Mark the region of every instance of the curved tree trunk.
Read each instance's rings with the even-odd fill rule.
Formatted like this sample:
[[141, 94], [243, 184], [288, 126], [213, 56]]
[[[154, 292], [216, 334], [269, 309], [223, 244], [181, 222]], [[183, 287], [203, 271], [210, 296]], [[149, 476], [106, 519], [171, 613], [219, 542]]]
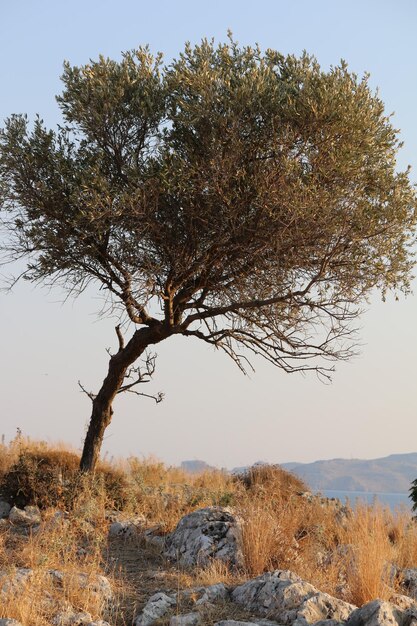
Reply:
[[149, 345], [155, 344], [169, 336], [170, 332], [161, 323], [151, 328], [146, 327], [136, 331], [125, 347], [121, 347], [117, 353], [110, 358], [108, 372], [98, 393], [94, 399], [91, 417], [83, 448], [80, 464], [81, 472], [94, 471], [98, 460], [105, 430], [110, 423], [113, 413], [112, 404], [115, 397], [123, 384], [127, 369], [140, 357]]

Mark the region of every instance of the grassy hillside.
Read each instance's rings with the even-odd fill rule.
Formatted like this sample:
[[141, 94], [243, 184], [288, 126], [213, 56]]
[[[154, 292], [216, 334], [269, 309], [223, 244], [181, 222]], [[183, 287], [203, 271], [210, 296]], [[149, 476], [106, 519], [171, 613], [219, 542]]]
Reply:
[[[303, 494], [306, 488], [302, 481], [277, 466], [263, 466], [254, 468], [243, 476], [234, 476], [218, 471], [191, 474], [156, 462], [130, 458], [115, 464], [102, 463], [95, 476], [80, 476], [77, 470], [78, 453], [62, 446], [55, 448], [41, 442], [31, 442], [20, 437], [9, 445], [0, 445], [0, 494], [12, 503], [40, 505], [42, 512], [42, 523], [36, 533], [20, 534], [9, 523], [0, 524], [0, 572], [11, 572], [16, 567], [31, 568], [33, 575], [25, 585], [25, 593], [17, 596], [11, 587], [1, 595], [0, 617], [14, 617], [27, 626], [45, 626], [51, 623], [52, 607], [70, 604], [119, 626], [128, 625], [148, 596], [160, 589], [191, 587], [218, 582], [233, 584], [273, 569], [290, 569], [325, 592], [358, 605], [377, 597], [387, 599], [400, 589], [400, 580], [392, 577], [392, 572], [414, 566], [417, 561], [417, 526], [407, 511], [397, 515], [378, 507], [359, 507], [353, 511], [337, 502]], [[144, 545], [145, 532], [152, 529], [162, 535], [171, 531], [185, 513], [211, 505], [228, 506], [242, 523], [241, 538], [244, 566], [236, 569], [215, 561], [203, 568], [185, 570], [164, 560], [157, 548]], [[115, 519], [140, 519], [141, 532], [127, 557], [123, 547], [115, 549], [108, 539], [109, 524]], [[95, 595], [86, 594], [78, 582], [80, 570], [92, 580], [103, 573], [110, 578], [116, 594], [110, 617]], [[60, 586], [52, 585], [50, 571], [60, 570], [69, 582]]]

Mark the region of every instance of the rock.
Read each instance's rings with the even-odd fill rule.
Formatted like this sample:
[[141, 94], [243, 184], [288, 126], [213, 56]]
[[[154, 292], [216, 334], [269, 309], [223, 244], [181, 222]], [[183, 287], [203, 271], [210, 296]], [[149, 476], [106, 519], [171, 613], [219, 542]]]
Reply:
[[407, 594], [413, 598], [413, 599], [417, 599], [417, 568], [408, 568], [399, 572], [400, 577], [401, 581], [401, 587], [406, 590]]
[[21, 527], [29, 527], [38, 526], [42, 520], [40, 511], [38, 507], [34, 506], [26, 506], [23, 511], [15, 506], [10, 510], [9, 516], [9, 520], [13, 525]]
[[28, 568], [15, 568], [9, 571], [5, 570], [0, 570], [0, 593], [8, 594], [9, 593], [19, 594], [23, 592], [27, 583], [33, 574], [33, 570]]
[[142, 528], [146, 520], [143, 516], [138, 516], [132, 519], [124, 520], [114, 520], [111, 524], [109, 530], [109, 538], [120, 538], [124, 539], [129, 540], [137, 538], [139, 532]]
[[355, 610], [351, 615], [347, 622], [347, 626], [398, 626], [403, 624], [403, 612], [394, 605], [384, 601], [376, 599]]
[[247, 622], [231, 620], [223, 620], [217, 623], [213, 626], [258, 626], [258, 622]]
[[0, 500], [0, 519], [3, 519], [8, 517], [11, 509], [11, 507], [9, 503], [3, 500]]
[[388, 601], [392, 604], [403, 610], [409, 609], [410, 608], [417, 607], [416, 601], [408, 596], [399, 594], [393, 594]]
[[197, 626], [200, 620], [199, 614], [195, 612], [182, 615], [176, 615], [171, 617], [169, 624], [169, 626]]
[[209, 603], [214, 603], [218, 601], [222, 601], [228, 598], [229, 594], [228, 590], [223, 583], [219, 583], [202, 588], [195, 590], [202, 594], [200, 598], [196, 602], [197, 606]]
[[85, 626], [88, 624], [92, 624], [92, 618], [90, 614], [85, 612], [78, 612], [71, 610], [67, 610], [56, 615], [52, 620], [52, 624], [55, 626]]
[[356, 607], [319, 591], [312, 585], [304, 581], [290, 571], [279, 570], [260, 576], [237, 587], [232, 593], [232, 600], [241, 605], [247, 610], [262, 616], [266, 616], [283, 624], [291, 624], [297, 626], [303, 626], [325, 620], [344, 621], [349, 617]]
[[[273, 609], [276, 603], [281, 606], [283, 593], [286, 588], [294, 584], [302, 583], [301, 578], [289, 571], [278, 570], [273, 572], [269, 572], [236, 587], [232, 593], [232, 600], [238, 604], [243, 606], [246, 610], [263, 615], [269, 613], [270, 609]], [[309, 587], [305, 588], [303, 593], [299, 599], [299, 604], [305, 599], [308, 589], [313, 596], [315, 589], [311, 584]]]
[[102, 600], [109, 601], [113, 599], [113, 593], [111, 585], [109, 581], [105, 576], [99, 575], [94, 575], [92, 576], [82, 572], [66, 573], [59, 570], [48, 570], [47, 573], [55, 582], [61, 585], [73, 582], [82, 589], [88, 590], [88, 592], [97, 596]]
[[167, 537], [162, 535], [157, 534], [161, 531], [161, 526], [155, 526], [144, 531], [141, 535], [142, 540], [148, 545], [150, 545], [160, 549], [164, 549]]
[[150, 597], [143, 610], [133, 621], [133, 626], [150, 626], [159, 619], [168, 613], [172, 609], [175, 607], [177, 602], [175, 597], [168, 595], [163, 592], [159, 592]]
[[324, 623], [328, 626], [333, 626], [338, 623], [346, 621], [356, 608], [355, 606], [342, 601], [322, 592], [317, 592], [317, 594], [304, 601], [297, 612], [297, 618], [292, 626], [304, 626], [307, 624], [315, 624], [318, 622]]
[[6, 618], [0, 618], [0, 626], [22, 626], [21, 622], [18, 621], [14, 619]]
[[181, 519], [173, 533], [166, 538], [164, 556], [170, 559], [176, 560], [183, 566], [206, 565], [210, 559], [219, 559], [234, 565], [243, 565], [243, 558], [240, 546], [240, 529], [236, 518], [227, 510], [220, 507], [210, 507], [192, 512]]

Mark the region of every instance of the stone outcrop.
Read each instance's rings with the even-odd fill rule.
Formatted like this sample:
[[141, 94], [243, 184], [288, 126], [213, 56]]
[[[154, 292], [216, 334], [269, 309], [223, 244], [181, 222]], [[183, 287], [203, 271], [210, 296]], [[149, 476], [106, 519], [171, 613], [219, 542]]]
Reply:
[[353, 612], [347, 622], [347, 626], [405, 626], [404, 622], [404, 618], [406, 611], [402, 611], [393, 604], [377, 599], [367, 603]]
[[171, 617], [170, 621], [169, 626], [196, 626], [200, 623], [200, 618], [199, 614], [195, 612], [191, 612], [183, 615], [176, 615]]
[[182, 518], [173, 532], [165, 541], [164, 556], [175, 561], [184, 566], [205, 565], [212, 559], [219, 559], [232, 565], [243, 565], [243, 559], [240, 547], [240, 530], [238, 521], [228, 510], [218, 507], [212, 507], [198, 510]]
[[401, 571], [400, 570], [401, 586], [407, 593], [410, 596], [417, 601], [417, 568], [408, 568]]
[[[151, 596], [141, 612], [134, 620], [133, 626], [150, 626], [158, 620], [171, 612], [184, 601], [188, 601], [192, 598], [196, 608], [225, 600], [229, 598], [229, 592], [226, 586], [222, 582], [204, 587], [196, 587], [182, 590], [175, 592], [169, 594], [161, 591]], [[172, 623], [171, 626], [192, 626], [191, 622], [193, 622], [199, 614], [194, 612], [183, 615], [176, 615], [171, 618]], [[180, 621], [182, 617], [186, 621]]]
[[356, 607], [319, 591], [312, 585], [304, 581], [290, 571], [277, 570], [273, 572], [262, 575], [235, 588], [231, 596], [233, 601], [237, 603], [249, 611], [261, 616], [267, 617], [282, 624], [294, 624], [298, 626], [304, 626], [325, 620], [332, 620], [339, 622], [347, 620]]
[[176, 606], [176, 598], [163, 592], [159, 592], [151, 596], [140, 614], [135, 619], [133, 622], [133, 626], [150, 626], [165, 615]]

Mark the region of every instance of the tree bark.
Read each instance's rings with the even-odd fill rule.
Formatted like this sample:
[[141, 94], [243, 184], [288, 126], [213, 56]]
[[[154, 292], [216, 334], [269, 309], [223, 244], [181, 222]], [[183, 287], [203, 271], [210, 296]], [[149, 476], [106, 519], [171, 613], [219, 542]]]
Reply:
[[112, 404], [115, 397], [123, 384], [127, 369], [140, 357], [149, 345], [158, 343], [171, 334], [168, 328], [161, 323], [159, 323], [151, 327], [142, 328], [136, 331], [130, 341], [114, 355], [110, 359], [108, 371], [101, 388], [93, 401], [92, 412], [80, 462], [80, 470], [84, 472], [94, 471], [99, 457], [105, 430], [111, 421], [113, 413]]

